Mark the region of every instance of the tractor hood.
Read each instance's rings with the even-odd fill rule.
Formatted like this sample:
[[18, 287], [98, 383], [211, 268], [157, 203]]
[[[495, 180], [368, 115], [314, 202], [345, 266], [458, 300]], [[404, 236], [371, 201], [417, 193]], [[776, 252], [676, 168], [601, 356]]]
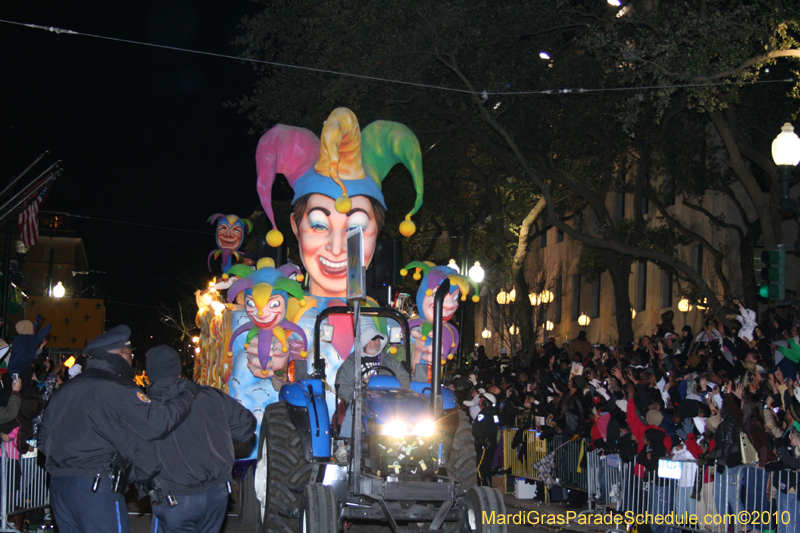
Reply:
[[[432, 419], [431, 403], [420, 394], [406, 389], [396, 389], [394, 390], [368, 390], [366, 397], [364, 409], [364, 420], [372, 419], [372, 424], [384, 424], [399, 421], [409, 425]], [[366, 425], [371, 428], [371, 423]]]

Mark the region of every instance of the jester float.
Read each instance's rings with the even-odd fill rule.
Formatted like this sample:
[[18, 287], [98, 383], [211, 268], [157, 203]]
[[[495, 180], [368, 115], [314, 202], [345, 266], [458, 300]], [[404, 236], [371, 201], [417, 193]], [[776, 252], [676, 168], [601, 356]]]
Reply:
[[242, 260], [238, 251], [244, 241], [244, 237], [252, 230], [252, 223], [246, 219], [242, 219], [235, 215], [226, 215], [218, 213], [213, 215], [209, 219], [209, 223], [216, 223], [216, 242], [218, 249], [214, 250], [209, 254], [208, 261], [208, 267], [211, 271], [211, 259], [221, 258], [222, 272], [227, 273], [232, 266], [234, 257], [238, 261]]
[[474, 288], [476, 293], [472, 298], [473, 302], [479, 302], [476, 284], [469, 278], [461, 275], [455, 270], [447, 266], [438, 266], [429, 262], [410, 262], [401, 272], [401, 276], [406, 276], [411, 269], [416, 269], [412, 278], [421, 282], [416, 294], [416, 303], [419, 317], [408, 321], [412, 337], [420, 342], [415, 342], [412, 362], [414, 366], [418, 363], [423, 362], [430, 365], [432, 361], [432, 340], [431, 335], [433, 319], [434, 296], [439, 285], [447, 278], [451, 283], [449, 293], [444, 299], [442, 311], [443, 328], [442, 333], [442, 364], [447, 359], [451, 359], [457, 351], [459, 343], [459, 333], [449, 322], [454, 315], [459, 305], [459, 296], [461, 301], [465, 301], [469, 292], [470, 283]]
[[[275, 126], [261, 137], [256, 153], [258, 176], [257, 186], [262, 205], [273, 228], [267, 235], [267, 244], [278, 247], [283, 241], [283, 236], [275, 225], [271, 191], [277, 173], [283, 174], [294, 190], [293, 211], [290, 221], [292, 230], [298, 239], [301, 258], [308, 277], [307, 305], [298, 311], [293, 320], [304, 330], [308, 339], [313, 339], [313, 328], [317, 314], [328, 307], [346, 305], [346, 233], [359, 226], [363, 230], [365, 264], [370, 264], [387, 206], [381, 188], [382, 181], [394, 165], [401, 163], [410, 171], [417, 194], [414, 206], [400, 226], [402, 235], [409, 236], [416, 230], [411, 218], [423, 204], [423, 176], [419, 144], [413, 133], [402, 124], [379, 120], [367, 126], [362, 133], [355, 115], [347, 108], [336, 108], [325, 122], [320, 141], [310, 130], [282, 125]], [[333, 383], [339, 367], [353, 350], [353, 325], [351, 316], [334, 316], [328, 317], [324, 325], [333, 327], [332, 342], [321, 342], [321, 354], [326, 364], [327, 382]], [[372, 324], [380, 331], [387, 331], [385, 323], [364, 316], [362, 328]], [[247, 350], [255, 354], [258, 339], [254, 338]], [[334, 395], [328, 395], [330, 413], [334, 410]], [[313, 358], [308, 356], [310, 372]]]

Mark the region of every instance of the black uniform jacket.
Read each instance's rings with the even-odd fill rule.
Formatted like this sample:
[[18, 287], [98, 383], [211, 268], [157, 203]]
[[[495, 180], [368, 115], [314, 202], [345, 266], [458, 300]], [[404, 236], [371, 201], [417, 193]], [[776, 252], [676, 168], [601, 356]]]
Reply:
[[481, 446], [486, 447], [492, 446], [497, 444], [497, 433], [499, 426], [499, 417], [496, 413], [495, 409], [491, 406], [487, 406], [482, 409], [476, 417], [472, 426], [472, 433], [476, 443]]
[[[155, 477], [163, 494], [186, 495], [195, 494], [231, 480], [231, 473], [234, 462], [234, 451], [233, 442], [246, 442], [254, 436], [256, 420], [253, 414], [226, 393], [208, 386], [199, 386], [200, 390], [192, 407], [190, 414], [177, 429], [162, 439], [150, 441], [139, 440], [137, 453], [134, 459], [135, 479], [142, 482]], [[164, 378], [158, 380], [147, 390], [154, 402], [165, 403], [180, 394], [180, 378]]]
[[184, 390], [168, 402], [161, 404], [151, 400], [132, 380], [133, 370], [119, 355], [110, 354], [102, 359], [93, 357], [88, 363], [85, 371], [67, 382], [55, 392], [47, 405], [38, 437], [39, 447], [46, 456], [46, 469], [53, 476], [92, 476], [105, 472], [115, 451], [120, 452], [127, 460], [132, 457], [137, 438], [152, 439], [163, 437], [175, 428], [188, 416], [195, 394], [190, 390]]

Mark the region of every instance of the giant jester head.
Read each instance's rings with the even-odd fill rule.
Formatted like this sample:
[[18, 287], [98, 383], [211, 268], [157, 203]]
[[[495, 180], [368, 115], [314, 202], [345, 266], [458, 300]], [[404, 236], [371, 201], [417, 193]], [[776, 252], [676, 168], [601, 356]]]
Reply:
[[245, 278], [236, 280], [228, 290], [228, 300], [233, 302], [239, 293], [243, 293], [245, 309], [253, 324], [260, 329], [270, 329], [280, 326], [286, 315], [289, 296], [297, 298], [301, 306], [305, 305], [302, 288], [298, 282], [287, 278], [284, 274], [275, 268], [265, 266], [254, 271]]
[[237, 251], [241, 246], [245, 237], [252, 229], [252, 223], [246, 219], [242, 219], [235, 215], [226, 215], [219, 213], [212, 215], [209, 219], [210, 223], [216, 223], [216, 242], [219, 249], [224, 250]]
[[469, 278], [461, 275], [452, 268], [445, 266], [437, 266], [430, 262], [422, 262], [417, 261], [409, 263], [401, 272], [402, 276], [408, 275], [409, 269], [415, 269], [413, 279], [422, 281], [416, 295], [416, 303], [419, 314], [429, 323], [433, 323], [433, 306], [436, 290], [445, 279], [449, 279], [451, 284], [449, 294], [445, 299], [443, 306], [443, 321], [449, 321], [455, 313], [459, 305], [458, 300], [465, 301], [469, 292], [470, 284], [474, 287], [476, 293], [472, 298], [473, 302], [479, 302], [477, 285]]

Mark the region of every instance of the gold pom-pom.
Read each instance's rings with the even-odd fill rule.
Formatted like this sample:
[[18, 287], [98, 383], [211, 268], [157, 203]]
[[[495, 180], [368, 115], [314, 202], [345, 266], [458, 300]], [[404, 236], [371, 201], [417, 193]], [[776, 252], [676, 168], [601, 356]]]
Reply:
[[433, 296], [433, 291], [431, 289], [427, 289], [425, 293], [425, 295], [429, 297], [432, 296]]
[[227, 273], [223, 273], [222, 275], [222, 279], [224, 280], [228, 280], [229, 279], [229, 275]]
[[288, 352], [288, 347], [284, 346], [282, 346], [282, 350], [280, 350], [284, 353]]
[[343, 195], [339, 197], [335, 200], [334, 207], [338, 213], [345, 214], [352, 210], [352, 202], [348, 196]]
[[299, 301], [299, 303], [301, 307], [305, 307], [307, 305], [307, 301], [303, 298], [302, 297]]
[[404, 268], [400, 270], [400, 275], [404, 277], [408, 274], [408, 271]]
[[393, 355], [397, 353], [398, 350], [397, 349], [395, 346], [391, 346], [388, 351], [389, 351], [389, 353]]
[[232, 357], [233, 353], [232, 351], [228, 351], [227, 354], [227, 355]]
[[459, 299], [462, 301], [466, 301], [466, 294], [462, 294], [461, 298]]
[[301, 351], [300, 352], [300, 357], [302, 358], [306, 358], [308, 355], [308, 351], [303, 350]]
[[421, 339], [423, 342], [426, 341], [427, 341], [427, 336], [422, 336]]
[[244, 346], [244, 348], [249, 348], [250, 346], [250, 344], [249, 343], [245, 343]]
[[284, 242], [284, 238], [281, 232], [274, 228], [268, 232], [266, 236], [266, 241], [269, 246], [274, 247], [278, 247]]
[[422, 277], [419, 271], [416, 271], [413, 276], [412, 276], [414, 280], [419, 281]]
[[298, 273], [296, 276], [296, 281], [300, 282], [301, 283], [304, 281], [305, 277], [302, 273]]
[[258, 260], [256, 265], [257, 269], [265, 268], [266, 267], [271, 268], [275, 268], [276, 264], [274, 260], [270, 257], [263, 257]]
[[453, 354], [449, 354], [448, 353], [447, 360], [452, 360], [453, 358]]
[[408, 215], [405, 220], [399, 225], [399, 230], [401, 234], [405, 237], [409, 237], [413, 235], [416, 231], [416, 227], [414, 222], [413, 222]]
[[472, 300], [474, 303], [478, 303], [480, 301], [480, 297], [477, 295], [473, 295]]

